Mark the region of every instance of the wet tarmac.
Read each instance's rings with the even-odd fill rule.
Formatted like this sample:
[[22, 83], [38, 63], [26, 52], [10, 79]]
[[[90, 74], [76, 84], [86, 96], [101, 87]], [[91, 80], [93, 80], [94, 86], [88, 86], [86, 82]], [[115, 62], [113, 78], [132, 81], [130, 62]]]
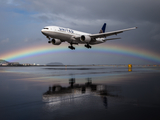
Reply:
[[95, 120], [99, 119], [104, 120], [108, 119], [110, 120], [121, 119], [138, 120], [142, 119], [153, 120], [160, 120], [160, 113], [159, 115], [160, 108], [160, 67], [133, 67], [132, 69], [128, 69], [128, 67], [120, 67], [86, 66], [80, 67], [0, 67], [0, 120], [26, 120], [30, 119], [39, 120], [67, 120], [71, 119], [80, 120]]

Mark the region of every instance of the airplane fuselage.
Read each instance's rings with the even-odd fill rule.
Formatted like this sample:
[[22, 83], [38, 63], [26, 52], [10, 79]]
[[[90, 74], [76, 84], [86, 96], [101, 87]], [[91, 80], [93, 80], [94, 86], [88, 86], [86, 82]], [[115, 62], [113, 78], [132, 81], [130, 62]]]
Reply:
[[74, 43], [81, 44], [86, 44], [85, 40], [84, 42], [82, 41], [77, 41], [73, 38], [78, 37], [80, 37], [82, 35], [91, 35], [88, 33], [82, 32], [74, 30], [67, 28], [60, 27], [56, 26], [46, 26], [45, 28], [40, 31], [46, 36], [54, 39], [59, 39], [63, 42], [67, 41], [67, 42], [71, 43], [72, 41], [74, 45]]

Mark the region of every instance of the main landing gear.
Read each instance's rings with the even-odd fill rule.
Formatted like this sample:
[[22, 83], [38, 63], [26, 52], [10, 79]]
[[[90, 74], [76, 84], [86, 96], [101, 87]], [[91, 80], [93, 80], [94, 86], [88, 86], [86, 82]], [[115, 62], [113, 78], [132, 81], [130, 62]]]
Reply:
[[71, 49], [71, 50], [75, 50], [75, 47], [71, 46], [73, 45], [71, 44], [72, 45], [67, 47]]
[[70, 50], [75, 50], [75, 47], [71, 46], [68, 46], [68, 48], [72, 49]]
[[93, 47], [88, 44], [87, 44], [83, 46], [87, 47], [85, 48], [91, 49]]

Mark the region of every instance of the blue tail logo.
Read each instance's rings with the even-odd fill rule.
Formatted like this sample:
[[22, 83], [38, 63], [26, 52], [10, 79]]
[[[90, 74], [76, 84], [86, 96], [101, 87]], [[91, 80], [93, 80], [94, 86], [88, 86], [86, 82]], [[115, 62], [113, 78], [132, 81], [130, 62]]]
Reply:
[[99, 33], [105, 33], [106, 25], [106, 24], [105, 22], [101, 29]]

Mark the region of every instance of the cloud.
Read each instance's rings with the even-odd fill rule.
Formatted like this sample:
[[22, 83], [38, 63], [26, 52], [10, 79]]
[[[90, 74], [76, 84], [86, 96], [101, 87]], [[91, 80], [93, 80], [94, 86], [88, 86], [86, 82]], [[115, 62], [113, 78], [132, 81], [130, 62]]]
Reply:
[[160, 44], [160, 34], [157, 34], [153, 36], [152, 39], [158, 41]]
[[60, 14], [56, 15], [58, 14], [48, 13], [39, 13], [41, 14], [36, 14], [31, 16], [37, 19], [40, 19], [45, 22], [47, 22], [51, 24], [59, 24], [64, 23], [64, 26], [66, 26], [66, 23], [71, 24], [77, 25], [81, 25], [86, 26], [84, 25], [92, 26], [96, 24], [96, 25], [99, 24], [97, 25], [102, 25], [104, 21], [108, 21], [106, 22], [109, 23], [111, 25], [125, 24], [124, 23], [124, 22], [117, 21], [115, 20], [107, 19], [103, 19], [89, 20], [86, 18], [87, 19], [83, 18], [79, 18], [79, 20], [77, 17], [77, 19], [70, 16], [67, 16], [63, 14]]
[[5, 38], [7, 39], [1, 40], [1, 42], [2, 44], [7, 43], [9, 42], [9, 38]]
[[26, 38], [25, 37], [24, 42], [28, 42], [29, 40], [30, 39]]
[[[68, 16], [72, 16], [72, 18], [74, 18], [79, 19], [77, 18], [86, 19], [96, 19], [98, 18], [103, 19], [110, 18], [119, 19], [127, 21], [135, 20], [139, 19], [144, 20], [150, 20], [157, 21], [159, 20], [159, 15], [158, 17], [156, 13], [160, 9], [158, 5], [160, 4], [160, 2], [157, 0], [151, 1], [153, 0], [140, 0], [142, 1], [136, 0], [129, 0], [131, 1], [125, 0], [120, 0], [122, 1], [114, 0], [106, 0], [108, 1], [100, 0], [101, 1], [93, 0], [83, 0], [79, 1], [71, 0], [59, 0], [58, 2], [54, 0], [44, 0], [46, 1], [41, 0], [37, 0], [31, 1], [33, 0], [28, 0], [27, 3], [31, 3], [26, 5], [26, 9], [30, 8], [30, 10], [35, 11], [41, 13], [45, 13], [62, 14]], [[158, 18], [158, 19], [154, 19], [157, 18]]]

